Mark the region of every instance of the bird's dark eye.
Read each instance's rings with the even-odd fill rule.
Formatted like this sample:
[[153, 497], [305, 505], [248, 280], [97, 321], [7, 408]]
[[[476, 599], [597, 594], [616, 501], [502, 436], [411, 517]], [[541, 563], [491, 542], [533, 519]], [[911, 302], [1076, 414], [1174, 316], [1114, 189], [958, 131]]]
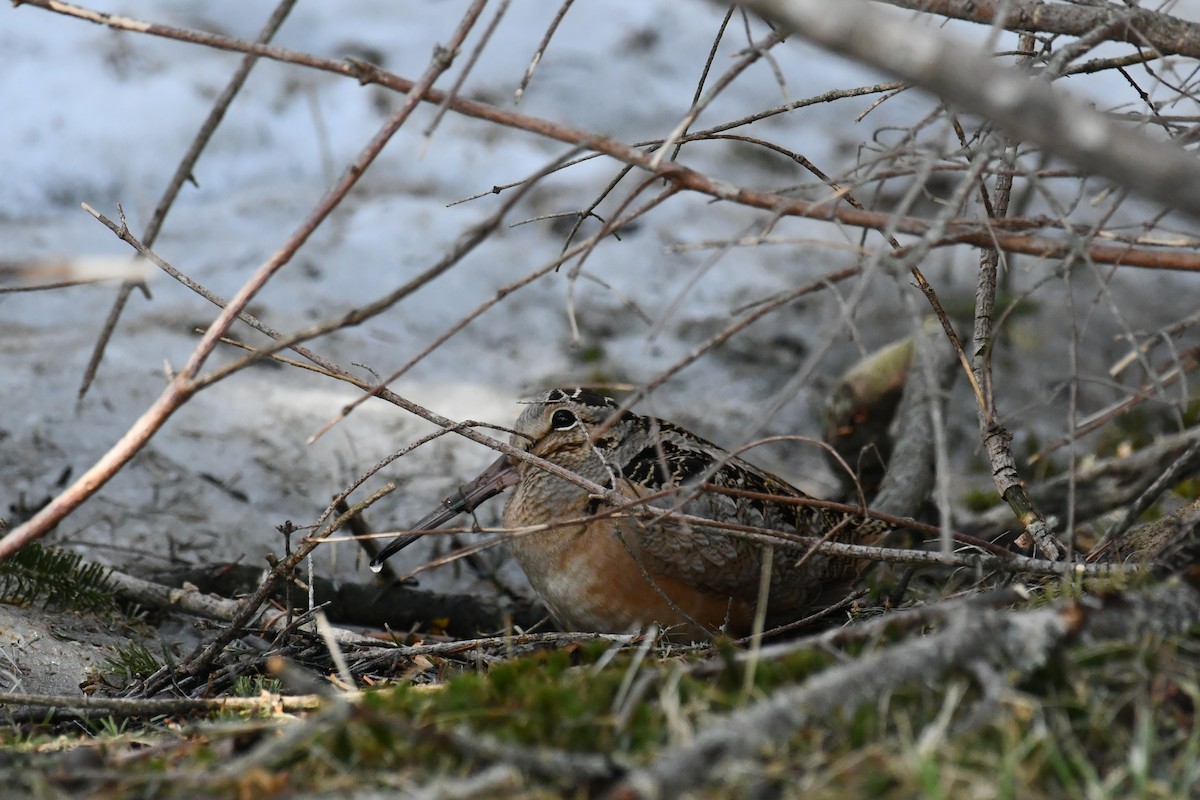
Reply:
[[574, 427], [578, 423], [578, 419], [574, 413], [566, 409], [560, 409], [555, 411], [551, 418], [551, 427], [556, 430], [568, 430]]

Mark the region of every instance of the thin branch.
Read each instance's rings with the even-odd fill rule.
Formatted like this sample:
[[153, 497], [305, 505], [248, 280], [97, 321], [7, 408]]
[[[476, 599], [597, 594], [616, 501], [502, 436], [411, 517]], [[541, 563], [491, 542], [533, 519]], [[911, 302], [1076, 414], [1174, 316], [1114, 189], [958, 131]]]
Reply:
[[1173, 486], [1185, 476], [1195, 473], [1200, 467], [1200, 440], [1196, 440], [1148, 487], [1126, 508], [1122, 517], [1109, 528], [1094, 549], [1098, 550], [1108, 543], [1121, 536], [1128, 531], [1143, 513], [1167, 490]]
[[[185, 182], [195, 180], [193, 174], [196, 162], [223, 119], [233, 100], [241, 89], [259, 58], [258, 54], [247, 54], [226, 86], [214, 101], [213, 107], [182, 158], [158, 203], [142, 238], [147, 247], [152, 247], [169, 211]], [[149, 293], [145, 283], [141, 281], [125, 281], [120, 288], [96, 342], [77, 391], [77, 404], [83, 400], [93, 380], [128, 299], [135, 288], [140, 288], [148, 299]], [[269, 42], [295, 5], [296, 0], [281, 0], [264, 26], [256, 41], [263, 44]]]
[[573, 4], [574, 0], [563, 0], [554, 18], [548, 27], [541, 41], [537, 47], [514, 94], [513, 104], [519, 105], [529, 84], [555, 33]]
[[[509, 6], [509, 0], [500, 0], [495, 13], [459, 74], [447, 92], [445, 98], [438, 106], [431, 121], [423, 132], [426, 147], [445, 114], [449, 104], [457, 95], [499, 24]], [[472, 27], [486, 4], [488, 0], [475, 0], [465, 14], [463, 23], [467, 28]], [[447, 60], [452, 60], [457, 56], [457, 52], [448, 52], [444, 54]]]

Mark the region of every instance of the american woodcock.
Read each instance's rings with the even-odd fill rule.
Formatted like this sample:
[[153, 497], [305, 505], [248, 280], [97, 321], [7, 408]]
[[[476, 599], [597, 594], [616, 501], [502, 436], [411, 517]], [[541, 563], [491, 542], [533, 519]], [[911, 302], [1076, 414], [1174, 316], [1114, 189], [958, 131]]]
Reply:
[[[624, 632], [649, 623], [660, 623], [675, 639], [706, 638], [721, 630], [740, 636], [751, 628], [764, 568], [770, 571], [766, 618], [768, 624], [786, 623], [843, 598], [860, 576], [867, 562], [807, 551], [805, 545], [783, 541], [769, 548], [734, 531], [699, 524], [696, 517], [741, 526], [872, 544], [887, 532], [880, 523], [787, 502], [809, 496], [776, 476], [669, 422], [624, 411], [611, 421], [619, 406], [614, 399], [588, 389], [551, 389], [532, 400], [515, 423], [510, 443], [634, 501], [654, 495], [654, 499], [624, 508], [525, 461], [504, 455], [412, 528], [432, 530], [512, 486], [503, 517], [505, 527], [514, 530], [510, 550], [557, 621], [570, 630]], [[370, 564], [378, 572], [384, 560], [418, 538], [408, 535], [395, 538]]]

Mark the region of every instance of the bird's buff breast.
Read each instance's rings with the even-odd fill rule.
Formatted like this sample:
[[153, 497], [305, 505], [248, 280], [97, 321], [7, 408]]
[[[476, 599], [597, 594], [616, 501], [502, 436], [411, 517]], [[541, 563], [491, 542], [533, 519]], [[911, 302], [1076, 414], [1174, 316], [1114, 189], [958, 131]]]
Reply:
[[627, 526], [614, 525], [612, 519], [551, 527], [545, 530], [521, 531], [522, 527], [585, 516], [586, 498], [575, 509], [541, 507], [534, 498], [518, 490], [511, 496], [504, 513], [504, 525], [515, 532], [509, 543], [510, 550], [558, 623], [568, 629], [622, 633], [654, 623], [673, 629], [677, 638], [709, 639], [715, 630], [729, 622], [735, 630], [747, 625], [751, 613], [746, 604], [705, 592], [666, 576], [648, 574], [640, 562], [637, 534]]

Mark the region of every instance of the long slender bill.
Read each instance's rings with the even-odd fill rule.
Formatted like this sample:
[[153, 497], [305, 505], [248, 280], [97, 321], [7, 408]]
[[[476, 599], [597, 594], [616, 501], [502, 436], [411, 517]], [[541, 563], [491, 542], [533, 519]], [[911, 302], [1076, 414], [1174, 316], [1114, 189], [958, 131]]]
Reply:
[[[422, 518], [411, 527], [415, 531], [426, 531], [435, 529], [447, 523], [462, 513], [469, 513], [486, 501], [518, 482], [515, 465], [508, 455], [502, 455], [476, 478], [442, 501], [440, 508]], [[380, 573], [384, 561], [419, 538], [421, 534], [406, 534], [395, 538], [370, 562], [370, 568], [373, 572]]]

